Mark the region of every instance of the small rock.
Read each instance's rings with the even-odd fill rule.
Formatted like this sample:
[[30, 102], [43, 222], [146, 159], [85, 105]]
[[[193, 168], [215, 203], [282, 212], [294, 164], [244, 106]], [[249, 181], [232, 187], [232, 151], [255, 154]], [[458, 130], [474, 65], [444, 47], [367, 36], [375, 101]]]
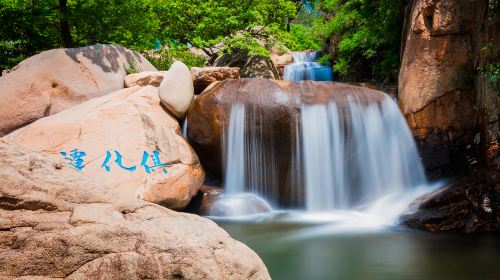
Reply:
[[240, 74], [240, 69], [237, 67], [202, 67], [204, 68], [192, 67], [191, 71], [193, 78], [194, 90], [196, 95], [201, 93], [211, 84], [218, 81], [222, 81], [228, 79], [239, 79], [240, 77], [239, 72]]
[[180, 119], [184, 118], [194, 97], [194, 88], [190, 70], [183, 62], [175, 61], [161, 83], [159, 88], [159, 92], [161, 103], [175, 116]]
[[159, 86], [167, 72], [168, 71], [161, 71], [157, 72], [153, 71], [143, 71], [145, 72], [136, 73], [127, 75], [124, 80], [126, 88], [127, 87], [132, 87], [137, 85], [142, 86], [153, 85], [151, 86], [159, 87]]

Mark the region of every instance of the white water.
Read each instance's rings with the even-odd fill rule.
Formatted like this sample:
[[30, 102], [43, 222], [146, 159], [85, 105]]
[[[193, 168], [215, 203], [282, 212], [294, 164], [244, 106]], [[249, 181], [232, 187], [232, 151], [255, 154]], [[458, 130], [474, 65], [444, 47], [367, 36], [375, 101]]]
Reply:
[[227, 140], [227, 145], [223, 144], [227, 147], [226, 158], [224, 185], [225, 192], [229, 195], [243, 193], [245, 192], [245, 144], [245, 107], [241, 104], [238, 103], [231, 107], [229, 126], [227, 134], [222, 137]]
[[425, 174], [419, 160], [417, 150], [407, 125], [397, 106], [390, 98], [386, 97], [380, 106], [376, 103], [366, 106], [360, 105], [355, 99], [350, 99], [348, 108], [340, 111], [333, 101], [327, 105], [303, 105], [301, 117], [302, 123], [302, 139], [305, 171], [306, 209], [310, 211], [326, 211], [336, 209], [347, 209], [373, 201], [383, 196], [399, 192], [426, 184]]
[[333, 81], [333, 74], [331, 68], [328, 66], [323, 66], [317, 62], [314, 61], [317, 59], [317, 53], [315, 52], [303, 53], [305, 52], [296, 52], [292, 54], [294, 59], [294, 63], [285, 66], [284, 71], [284, 80], [295, 81], [309, 80], [322, 81]]
[[[348, 229], [359, 227], [364, 229], [388, 225], [395, 222], [412, 200], [434, 188], [428, 186], [412, 135], [403, 117], [394, 101], [387, 96], [380, 104], [361, 105], [353, 94], [345, 106], [339, 106], [333, 100], [327, 104], [301, 105], [300, 123], [294, 124], [296, 131], [290, 155], [292, 175], [288, 182], [302, 181], [292, 187], [291, 193], [296, 193], [304, 200], [306, 212], [290, 211], [289, 220], [301, 220], [310, 222], [329, 221]], [[256, 215], [262, 218], [263, 212], [272, 211], [271, 207], [261, 207], [252, 203], [263, 205], [260, 199], [248, 195], [244, 200], [240, 195], [248, 192], [259, 196], [276, 206], [279, 180], [275, 155], [276, 145], [263, 140], [261, 133], [264, 125], [255, 123], [263, 116], [258, 116], [253, 108], [237, 103], [231, 107], [228, 127], [223, 132], [224, 167], [225, 172], [224, 185], [226, 195], [213, 205], [218, 209], [223, 209], [223, 216], [243, 216]]]
[[187, 136], [188, 130], [188, 125], [187, 116], [186, 116], [183, 121], [182, 129], [182, 133], [185, 138], [188, 139], [188, 134]]

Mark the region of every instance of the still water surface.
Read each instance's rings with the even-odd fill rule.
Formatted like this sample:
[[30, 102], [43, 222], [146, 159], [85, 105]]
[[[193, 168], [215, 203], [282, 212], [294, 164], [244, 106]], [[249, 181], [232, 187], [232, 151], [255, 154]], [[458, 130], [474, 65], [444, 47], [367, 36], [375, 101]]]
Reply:
[[469, 236], [454, 234], [434, 234], [397, 227], [372, 230], [348, 231], [336, 231], [335, 225], [322, 223], [313, 224], [277, 218], [273, 219], [240, 221], [221, 220], [215, 221], [221, 226], [234, 238], [248, 245], [262, 258], [274, 280], [290, 280], [294, 279], [305, 280], [355, 280], [428, 279], [444, 280], [473, 279], [500, 279], [500, 237], [491, 235]]

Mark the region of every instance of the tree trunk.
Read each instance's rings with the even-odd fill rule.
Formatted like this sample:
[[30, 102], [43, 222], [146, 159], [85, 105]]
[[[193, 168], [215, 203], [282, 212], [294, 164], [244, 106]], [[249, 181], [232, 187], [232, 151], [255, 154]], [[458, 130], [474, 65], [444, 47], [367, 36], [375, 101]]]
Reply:
[[69, 48], [74, 47], [74, 43], [72, 37], [71, 38], [70, 28], [68, 20], [67, 0], [59, 0], [60, 23], [60, 33], [63, 41], [64, 47]]

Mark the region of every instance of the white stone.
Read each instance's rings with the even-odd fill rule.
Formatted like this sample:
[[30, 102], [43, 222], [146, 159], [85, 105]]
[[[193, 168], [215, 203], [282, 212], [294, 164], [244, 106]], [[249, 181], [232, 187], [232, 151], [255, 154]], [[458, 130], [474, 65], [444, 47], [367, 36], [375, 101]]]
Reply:
[[189, 68], [181, 62], [175, 61], [161, 83], [159, 88], [159, 92], [161, 103], [175, 116], [180, 119], [184, 118], [191, 103], [194, 97], [194, 86]]

